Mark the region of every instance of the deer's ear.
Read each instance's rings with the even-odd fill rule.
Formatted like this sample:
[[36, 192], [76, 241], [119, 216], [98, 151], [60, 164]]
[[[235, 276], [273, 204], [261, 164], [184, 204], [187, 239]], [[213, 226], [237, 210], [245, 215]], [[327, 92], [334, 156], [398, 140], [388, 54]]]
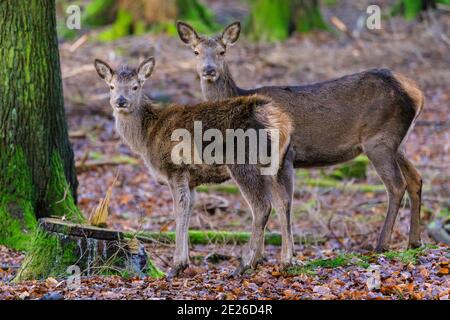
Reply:
[[232, 45], [238, 40], [240, 33], [241, 28], [240, 23], [241, 22], [234, 22], [225, 28], [222, 34], [222, 42], [226, 45]]
[[155, 65], [155, 59], [154, 57], [150, 57], [142, 62], [138, 68], [137, 73], [138, 73], [138, 77], [140, 81], [144, 81], [148, 79], [152, 73]]
[[177, 24], [177, 30], [180, 38], [184, 43], [192, 46], [196, 44], [198, 41], [199, 37], [195, 30], [188, 24], [180, 21], [178, 21]]
[[99, 59], [96, 59], [95, 62], [95, 66], [96, 70], [100, 77], [106, 81], [108, 83], [111, 81], [113, 76], [114, 72], [110, 66], [105, 62]]

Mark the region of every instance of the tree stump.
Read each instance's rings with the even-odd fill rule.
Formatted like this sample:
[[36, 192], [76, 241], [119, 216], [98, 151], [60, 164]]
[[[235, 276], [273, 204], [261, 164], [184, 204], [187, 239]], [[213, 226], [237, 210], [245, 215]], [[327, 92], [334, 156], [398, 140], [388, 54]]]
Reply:
[[157, 268], [148, 257], [144, 247], [137, 239], [116, 230], [101, 228], [69, 222], [52, 218], [44, 218], [39, 220], [39, 225], [36, 230], [29, 250], [16, 278], [17, 281], [44, 278], [49, 276], [62, 277], [69, 275], [69, 270], [73, 270], [75, 266], [84, 276], [117, 274], [125, 276], [143, 276], [160, 277], [165, 274]]

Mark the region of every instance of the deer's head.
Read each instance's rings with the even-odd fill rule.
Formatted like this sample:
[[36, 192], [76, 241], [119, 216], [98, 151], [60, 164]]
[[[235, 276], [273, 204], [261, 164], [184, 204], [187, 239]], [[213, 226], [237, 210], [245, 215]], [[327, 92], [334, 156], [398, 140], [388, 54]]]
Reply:
[[202, 79], [207, 81], [214, 82], [218, 80], [223, 73], [226, 65], [225, 62], [226, 49], [237, 41], [239, 37], [241, 27], [239, 22], [234, 22], [225, 28], [221, 35], [212, 38], [208, 37], [199, 36], [195, 30], [189, 25], [183, 22], [178, 22], [177, 27], [178, 33], [182, 41], [191, 47], [196, 57], [197, 65], [196, 63], [197, 72]]
[[116, 72], [104, 61], [97, 59], [95, 61], [95, 67], [98, 74], [108, 85], [110, 89], [110, 103], [114, 110], [120, 113], [131, 113], [139, 106], [141, 98], [143, 84], [151, 75], [155, 65], [155, 61], [154, 57], [150, 57], [142, 62], [137, 69], [122, 67]]

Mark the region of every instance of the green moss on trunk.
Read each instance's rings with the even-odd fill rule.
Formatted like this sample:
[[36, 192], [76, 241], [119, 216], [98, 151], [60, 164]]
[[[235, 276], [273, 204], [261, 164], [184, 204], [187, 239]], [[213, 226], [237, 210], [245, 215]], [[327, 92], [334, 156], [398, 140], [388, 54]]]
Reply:
[[[1, 180], [5, 182], [2, 187], [0, 201], [0, 244], [19, 250], [25, 251], [31, 247], [36, 237], [35, 231], [37, 223], [34, 206], [33, 204], [36, 198], [30, 173], [24, 153], [20, 147], [16, 147], [9, 160], [7, 165], [7, 169]], [[70, 221], [81, 223], [86, 221], [82, 214], [76, 206], [65, 175], [60, 156], [55, 152], [51, 160], [51, 174], [46, 191], [47, 201], [49, 208], [45, 215], [52, 216], [64, 216]]]
[[49, 211], [45, 216], [56, 216], [60, 217], [65, 216], [67, 220], [77, 223], [84, 223], [86, 220], [81, 212], [76, 205], [72, 194], [70, 191], [70, 186], [67, 181], [65, 174], [62, 160], [58, 153], [54, 153], [51, 159], [51, 176], [47, 188], [46, 194], [47, 198], [46, 200], [49, 205]]
[[2, 186], [0, 201], [0, 244], [19, 250], [26, 250], [31, 239], [34, 230], [37, 224], [34, 214], [33, 201], [34, 197], [30, 172], [23, 152], [20, 148], [15, 150], [12, 155], [2, 179], [5, 183]]

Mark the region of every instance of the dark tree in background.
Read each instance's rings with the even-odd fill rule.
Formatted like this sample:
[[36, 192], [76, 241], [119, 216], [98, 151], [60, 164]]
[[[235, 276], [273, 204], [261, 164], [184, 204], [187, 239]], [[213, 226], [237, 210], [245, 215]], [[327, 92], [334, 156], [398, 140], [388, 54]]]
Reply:
[[48, 216], [61, 216], [81, 220], [82, 216], [75, 205], [77, 182], [72, 148], [69, 142], [64, 107], [56, 29], [55, 6], [54, 0], [1, 0], [0, 5], [0, 20], [2, 24], [0, 32], [0, 243], [18, 249], [26, 249], [37, 224], [37, 218]]
[[327, 25], [324, 20], [321, 13], [319, 0], [249, 0], [251, 9], [248, 30], [250, 37], [257, 40], [270, 41], [282, 40], [287, 38], [294, 32], [308, 32], [315, 29], [327, 29]]
[[450, 0], [398, 0], [392, 8], [391, 12], [393, 15], [402, 14], [406, 20], [410, 21], [415, 19], [418, 17], [423, 18], [422, 14], [424, 11], [437, 8], [438, 4], [443, 5], [450, 6]]

